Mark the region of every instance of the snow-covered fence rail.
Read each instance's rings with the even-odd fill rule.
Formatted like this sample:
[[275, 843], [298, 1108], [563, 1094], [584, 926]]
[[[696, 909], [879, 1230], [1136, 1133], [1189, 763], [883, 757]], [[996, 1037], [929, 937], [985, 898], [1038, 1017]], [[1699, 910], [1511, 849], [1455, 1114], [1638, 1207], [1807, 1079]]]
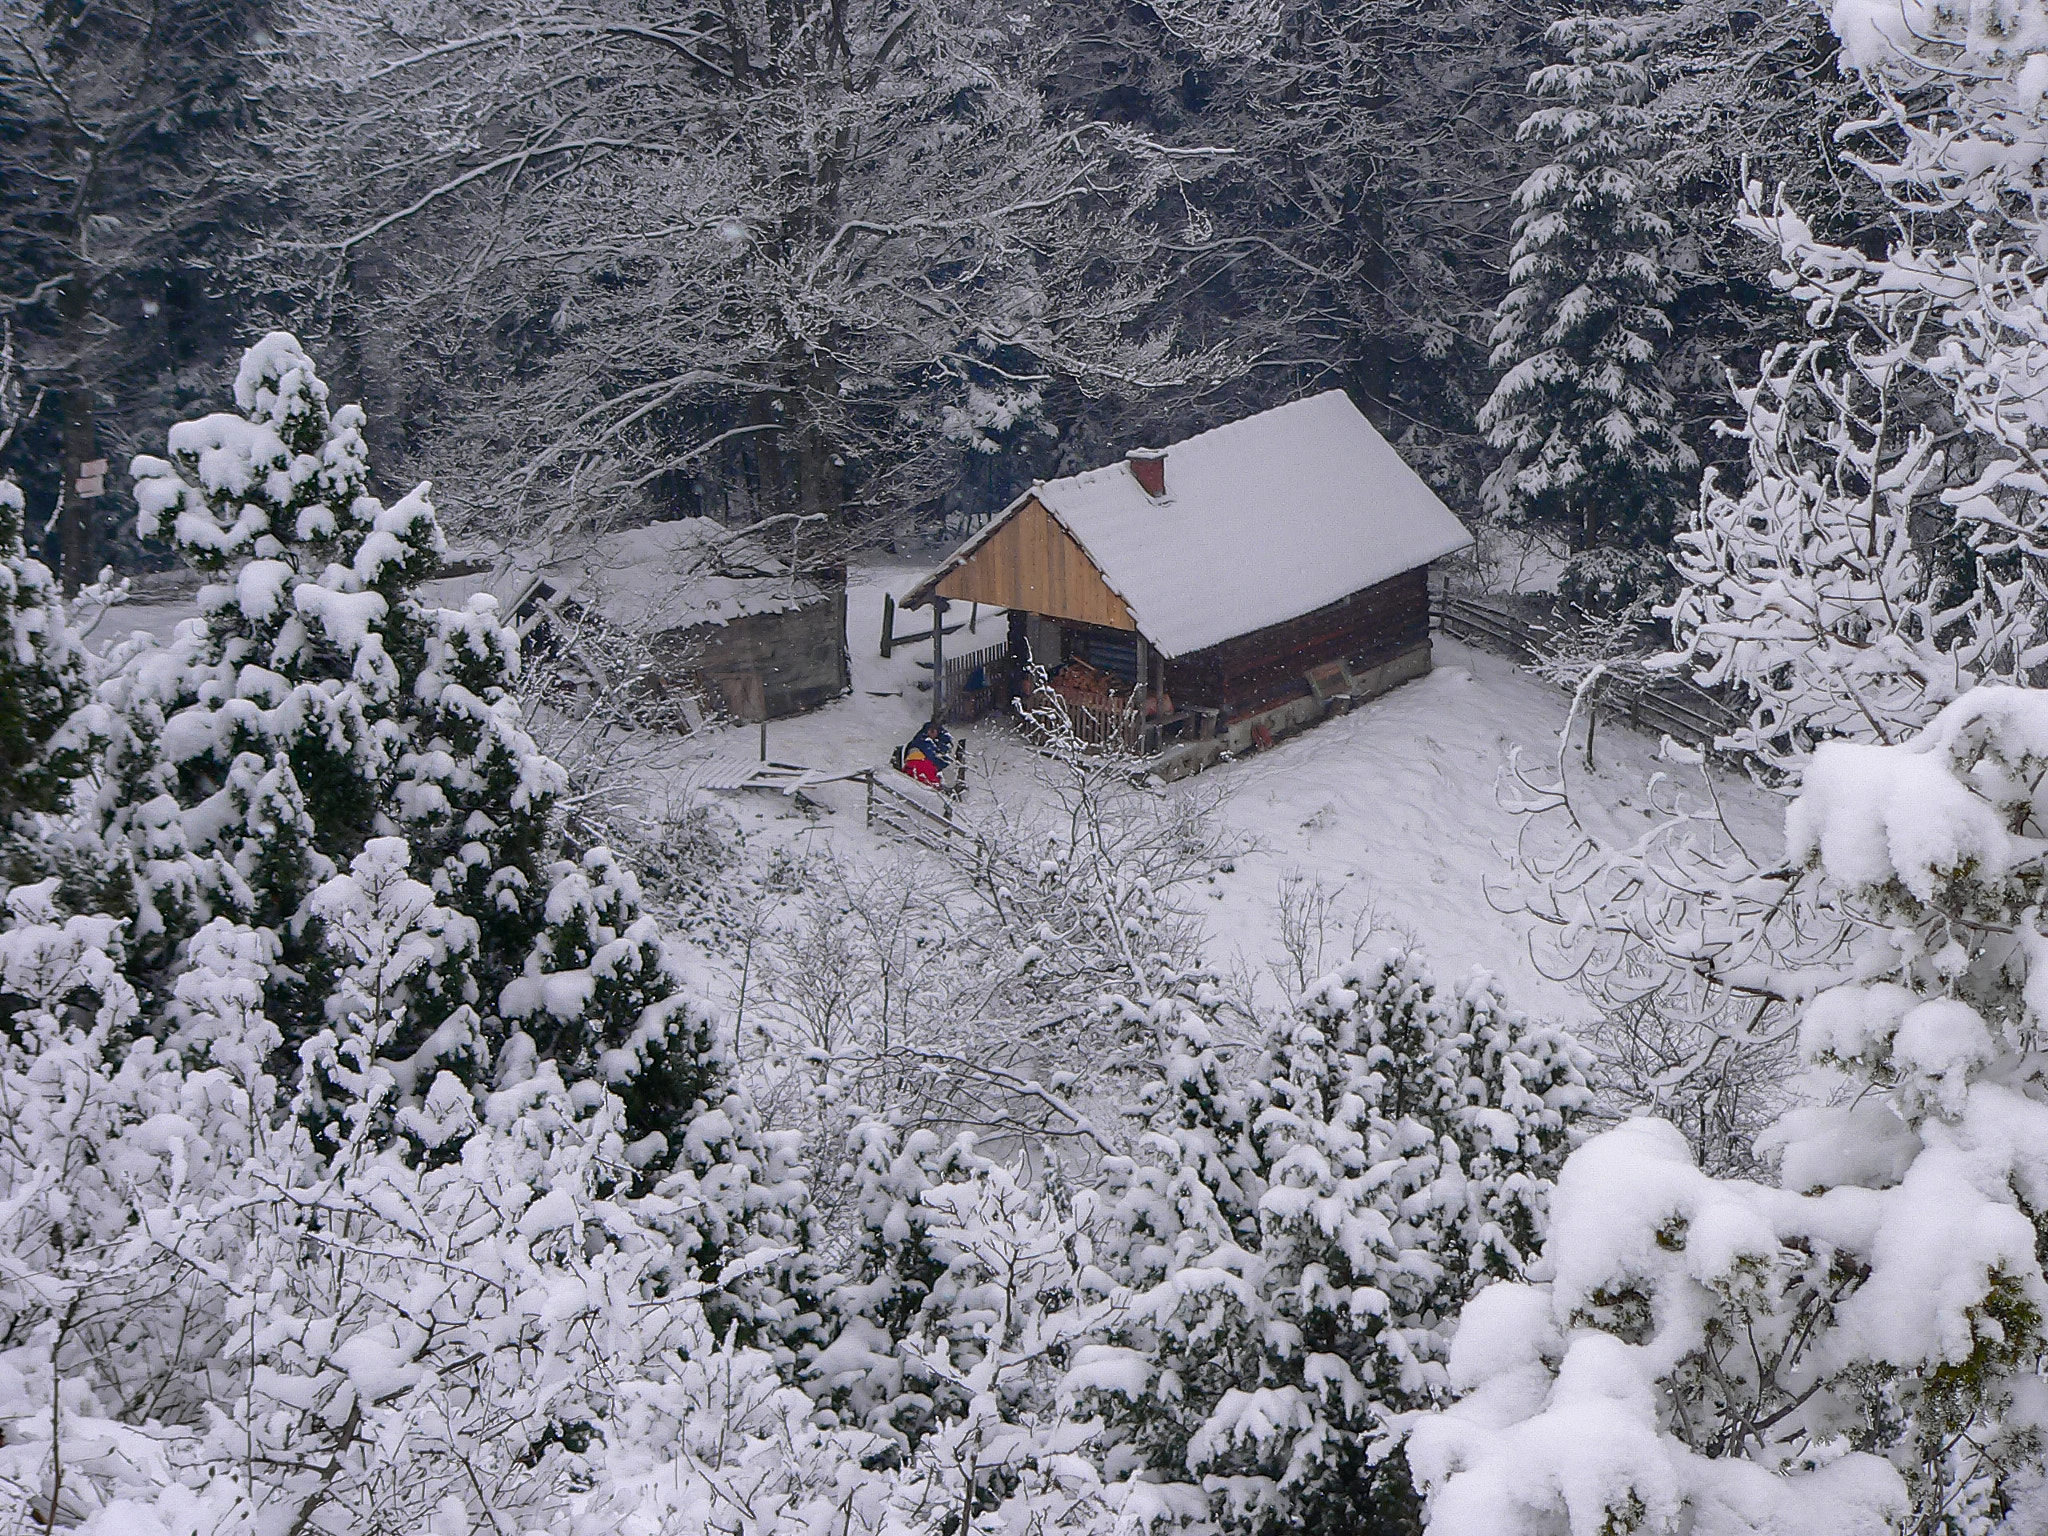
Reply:
[[1681, 678], [1668, 678], [1643, 689], [1629, 701], [1628, 716], [1640, 726], [1694, 746], [1705, 745], [1732, 732], [1740, 722], [1739, 714], [1720, 697]]
[[866, 824], [901, 837], [941, 854], [979, 868], [987, 863], [987, 851], [979, 835], [952, 819], [950, 804], [943, 802], [936, 810], [917, 793], [894, 782], [882, 771], [871, 771], [867, 774]]
[[[1705, 746], [1736, 728], [1741, 713], [1722, 697], [1681, 677], [1669, 676], [1624, 689], [1604, 689], [1600, 701], [1610, 715], [1617, 713], [1642, 729], [1668, 735], [1688, 745]], [[1512, 656], [1525, 663], [1540, 664], [1558, 655], [1558, 631], [1530, 621], [1500, 606], [1458, 594], [1438, 591], [1431, 594], [1431, 622], [1444, 633]]]
[[1457, 638], [1509, 653], [1523, 660], [1537, 660], [1552, 654], [1549, 632], [1502, 608], [1450, 592], [1432, 591], [1430, 602], [1432, 622], [1442, 631]]

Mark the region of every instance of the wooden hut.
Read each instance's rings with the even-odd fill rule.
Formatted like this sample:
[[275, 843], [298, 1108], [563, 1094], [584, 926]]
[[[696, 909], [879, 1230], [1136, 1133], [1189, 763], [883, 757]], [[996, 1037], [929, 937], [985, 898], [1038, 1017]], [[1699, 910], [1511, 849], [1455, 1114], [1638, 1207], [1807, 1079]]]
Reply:
[[[1213, 741], [1206, 751], [1243, 750], [1427, 672], [1430, 664], [1428, 567], [1471, 542], [1465, 528], [1341, 392], [1331, 390], [1081, 474], [1035, 484], [906, 594], [906, 607], [973, 602], [1011, 610], [1011, 660], [1037, 662], [1055, 681], [1078, 674], [1070, 700], [1107, 688], [1119, 713], [1143, 720], [1143, 747]], [[946, 667], [934, 659], [942, 712]], [[935, 645], [943, 644], [944, 622], [933, 623]]]
[[469, 590], [488, 590], [498, 597], [528, 648], [558, 647], [597, 688], [618, 686], [621, 663], [646, 665], [633, 686], [678, 696], [693, 720], [696, 697], [741, 719], [776, 719], [810, 710], [845, 694], [850, 678], [845, 642], [845, 571], [798, 571], [754, 534], [729, 530], [708, 519], [690, 518], [578, 537], [543, 557], [506, 564], [442, 597], [459, 603]]

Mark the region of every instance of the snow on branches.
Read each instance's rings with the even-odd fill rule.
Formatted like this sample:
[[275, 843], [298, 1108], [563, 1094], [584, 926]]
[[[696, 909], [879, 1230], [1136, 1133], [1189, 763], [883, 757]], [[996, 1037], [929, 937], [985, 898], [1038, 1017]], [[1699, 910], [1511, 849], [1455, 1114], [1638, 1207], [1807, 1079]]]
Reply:
[[1733, 685], [1748, 701], [1749, 717], [1726, 743], [1794, 776], [1817, 742], [1835, 737], [1895, 742], [1913, 733], [1942, 705], [1981, 681], [2025, 681], [2048, 657], [2048, 525], [2040, 513], [2041, 455], [2048, 433], [2034, 381], [2048, 365], [2048, 319], [2038, 273], [1978, 242], [1950, 254], [1904, 244], [1880, 261], [1820, 242], [1788, 207], [1764, 208], [1760, 188], [1750, 187], [1742, 222], [1780, 248], [1784, 287], [1807, 303], [1814, 323], [1836, 333], [1772, 351], [1757, 384], [1737, 390], [1749, 460], [1745, 487], [1731, 494], [1710, 473], [1697, 517], [1678, 541], [1679, 592], [1667, 612], [1678, 647], [1672, 659], [1708, 686]]
[[1431, 1490], [1434, 1536], [1576, 1528], [1843, 1531], [2036, 1529], [2048, 1511], [2039, 1455], [2048, 1414], [2038, 1363], [2047, 1344], [2048, 1101], [2037, 1068], [2048, 1017], [2048, 750], [2048, 693], [1984, 685], [1947, 706], [1909, 743], [1822, 743], [1786, 820], [1786, 870], [1800, 900], [1840, 916], [1844, 938], [1832, 966], [1807, 972], [1797, 1040], [1808, 1068], [1846, 1082], [1838, 1100], [1790, 1113], [1764, 1137], [1776, 1184], [1705, 1176], [1668, 1124], [1634, 1121], [1576, 1152], [1560, 1178], [1537, 1280], [1483, 1292], [1462, 1318], [1449, 1363], [1464, 1400], [1415, 1424], [1409, 1461]]

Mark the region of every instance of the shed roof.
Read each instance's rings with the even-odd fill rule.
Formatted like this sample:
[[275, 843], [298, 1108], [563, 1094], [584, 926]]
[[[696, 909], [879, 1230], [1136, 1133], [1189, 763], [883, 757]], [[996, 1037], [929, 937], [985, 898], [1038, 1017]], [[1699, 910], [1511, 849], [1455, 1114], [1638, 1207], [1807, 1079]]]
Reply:
[[1131, 611], [1139, 629], [1163, 656], [1180, 656], [1306, 614], [1469, 545], [1468, 532], [1340, 390], [1331, 390], [1184, 439], [1166, 450], [1165, 496], [1155, 499], [1144, 492], [1125, 461], [1035, 485], [914, 589], [906, 602], [921, 603], [1007, 520], [1034, 498], [1069, 532]]
[[568, 594], [626, 630], [650, 633], [701, 625], [722, 625], [742, 616], [787, 611], [823, 599], [819, 585], [790, 571], [787, 561], [774, 554], [758, 539], [705, 518], [688, 518], [582, 537], [541, 557], [523, 556], [467, 581], [465, 591], [490, 590], [507, 606], [516, 605], [539, 581]]

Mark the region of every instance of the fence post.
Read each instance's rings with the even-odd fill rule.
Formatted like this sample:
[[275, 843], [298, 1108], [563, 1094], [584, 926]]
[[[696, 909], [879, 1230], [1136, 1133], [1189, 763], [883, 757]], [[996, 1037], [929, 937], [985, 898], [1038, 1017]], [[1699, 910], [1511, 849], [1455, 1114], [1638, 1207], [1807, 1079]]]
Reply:
[[895, 603], [893, 595], [885, 592], [884, 597], [880, 649], [880, 657], [887, 660], [891, 655], [895, 614]]

